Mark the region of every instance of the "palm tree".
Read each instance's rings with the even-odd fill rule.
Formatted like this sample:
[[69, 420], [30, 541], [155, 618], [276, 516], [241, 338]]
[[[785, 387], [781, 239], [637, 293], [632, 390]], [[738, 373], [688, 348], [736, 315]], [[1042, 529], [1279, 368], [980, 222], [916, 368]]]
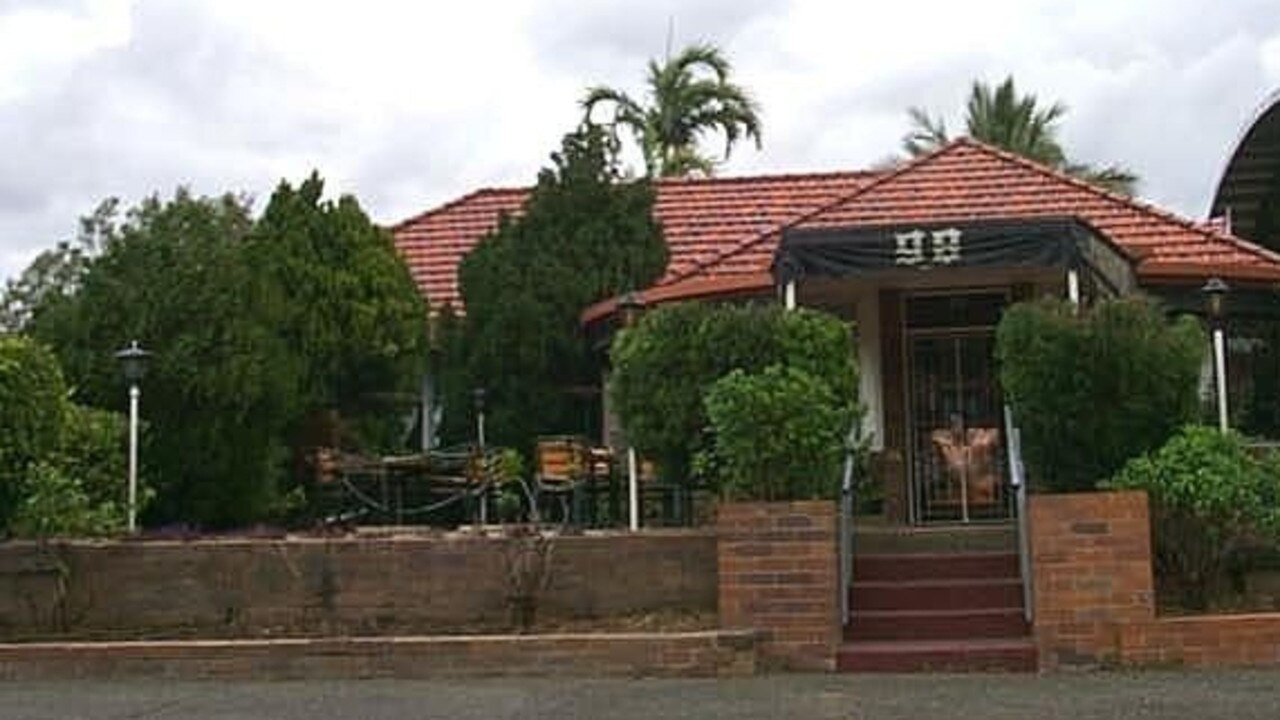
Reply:
[[698, 142], [705, 133], [719, 132], [725, 139], [724, 159], [728, 158], [734, 146], [742, 138], [752, 138], [759, 149], [761, 142], [761, 123], [757, 104], [745, 89], [729, 80], [731, 65], [718, 48], [703, 43], [687, 47], [677, 55], [662, 62], [650, 60], [648, 64], [648, 103], [643, 105], [621, 90], [603, 86], [590, 87], [581, 103], [588, 120], [598, 104], [611, 104], [614, 109], [613, 123], [628, 128], [635, 136], [643, 154], [648, 175], [664, 177], [713, 173], [718, 160], [699, 152]]
[[[969, 136], [1012, 152], [1122, 194], [1132, 195], [1138, 180], [1133, 172], [1115, 165], [1100, 168], [1087, 164], [1069, 161], [1057, 137], [1058, 123], [1067, 112], [1067, 107], [1058, 101], [1047, 107], [1039, 107], [1035, 95], [1018, 95], [1012, 76], [994, 89], [979, 80], [973, 83], [966, 107], [966, 129]], [[914, 107], [907, 111], [913, 127], [903, 140], [903, 148], [913, 156], [918, 156], [950, 142], [944, 122], [931, 116], [922, 108]]]

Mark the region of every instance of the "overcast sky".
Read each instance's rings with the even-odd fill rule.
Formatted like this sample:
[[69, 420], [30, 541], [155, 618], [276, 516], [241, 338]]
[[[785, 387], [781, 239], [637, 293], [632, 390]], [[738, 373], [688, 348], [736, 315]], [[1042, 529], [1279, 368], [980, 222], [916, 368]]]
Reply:
[[354, 192], [377, 221], [391, 223], [483, 185], [529, 184], [562, 134], [579, 120], [577, 101], [586, 85], [602, 83], [639, 91], [646, 59], [663, 54], [671, 23], [676, 45], [703, 40], [720, 45], [734, 61], [737, 80], [754, 91], [764, 110], [765, 149], [741, 148], [724, 174], [864, 168], [898, 151], [908, 105], [923, 105], [957, 124], [969, 81], [1014, 75], [1022, 88], [1070, 106], [1062, 130], [1069, 152], [1081, 160], [1124, 163], [1140, 173], [1144, 197], [1194, 218], [1205, 214], [1217, 175], [1244, 124], [1280, 81], [1280, 3], [1275, 0], [1017, 0], [810, 1], [802, 0], [489, 1], [81, 0], [0, 0], [0, 278], [20, 271], [37, 251], [74, 235], [77, 219], [109, 195], [129, 202], [185, 184], [200, 194], [246, 191], [263, 201], [279, 178], [299, 179], [315, 167], [334, 192]]

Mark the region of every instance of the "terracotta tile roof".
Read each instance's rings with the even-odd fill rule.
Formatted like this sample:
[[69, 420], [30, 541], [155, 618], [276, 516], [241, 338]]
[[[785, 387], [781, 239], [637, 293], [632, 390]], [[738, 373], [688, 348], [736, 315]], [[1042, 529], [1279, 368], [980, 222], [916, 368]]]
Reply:
[[[967, 138], [952, 142], [938, 151], [885, 174], [850, 194], [791, 223], [788, 228], [809, 229], [991, 219], [1076, 216], [1096, 228], [1136, 263], [1140, 281], [1158, 282], [1220, 275], [1230, 280], [1280, 281], [1280, 255], [1226, 233], [1218, 226], [1183, 219], [1146, 203], [1113, 194], [1023, 158]], [[691, 272], [667, 279], [675, 283], [696, 275], [716, 276], [768, 270], [781, 236], [782, 229], [733, 245]]]
[[[664, 180], [657, 183], [655, 213], [662, 224], [670, 252], [669, 269], [659, 285], [690, 274], [734, 245], [775, 231], [787, 222], [848, 195], [877, 177], [875, 172], [834, 172], [729, 178]], [[463, 256], [496, 225], [502, 213], [518, 213], [528, 195], [528, 188], [483, 189], [394, 225], [391, 230], [413, 276], [435, 307], [460, 303], [456, 269]]]
[[[1097, 229], [1136, 263], [1139, 280], [1148, 283], [1193, 281], [1217, 274], [1231, 281], [1280, 282], [1280, 255], [1228, 234], [1219, 223], [1195, 223], [1140, 201], [1113, 194], [1002, 150], [965, 138], [891, 171], [800, 174], [735, 178], [668, 180], [658, 182], [655, 213], [663, 224], [672, 259], [663, 278], [644, 294], [647, 300], [767, 291], [772, 258], [784, 230], [946, 221], [1075, 216]], [[495, 225], [502, 212], [517, 213], [528, 195], [528, 189], [485, 189], [399, 223], [391, 229], [414, 277], [436, 308], [448, 303], [459, 305], [456, 269], [462, 257]], [[583, 314], [592, 318], [613, 312], [611, 299], [593, 306]]]

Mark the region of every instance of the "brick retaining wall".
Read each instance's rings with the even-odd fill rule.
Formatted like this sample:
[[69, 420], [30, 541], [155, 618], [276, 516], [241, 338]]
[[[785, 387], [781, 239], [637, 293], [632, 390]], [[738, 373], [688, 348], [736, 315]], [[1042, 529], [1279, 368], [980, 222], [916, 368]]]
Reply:
[[0, 680], [41, 680], [134, 678], [272, 680], [303, 679], [341, 679], [391, 677], [400, 679], [504, 675], [545, 676], [628, 676], [713, 677], [750, 675], [756, 671], [756, 635], [748, 631], [710, 631], [686, 633], [658, 634], [290, 639], [234, 641], [173, 641], [0, 645]]
[[[43, 546], [17, 541], [0, 545], [0, 639], [32, 638], [66, 629], [82, 637], [209, 637], [317, 634], [414, 634], [503, 629], [508, 621], [502, 539], [455, 534], [439, 537], [348, 538], [169, 542], [70, 542]], [[550, 619], [595, 618], [669, 610], [714, 613], [717, 601], [716, 536], [710, 531], [654, 531], [641, 533], [559, 537], [552, 546], [551, 581], [538, 608], [539, 616]]]
[[1034, 583], [1035, 630], [1042, 669], [1073, 665], [1193, 666], [1198, 667], [1280, 665], [1280, 613], [1159, 618], [1156, 614], [1151, 559], [1150, 525], [1147, 496], [1141, 492], [1031, 496], [1029, 510]]
[[722, 628], [755, 628], [764, 633], [759, 657], [766, 666], [786, 669], [832, 671], [840, 638], [835, 504], [824, 501], [784, 503], [728, 503], [719, 507], [717, 526], [719, 534], [719, 609]]

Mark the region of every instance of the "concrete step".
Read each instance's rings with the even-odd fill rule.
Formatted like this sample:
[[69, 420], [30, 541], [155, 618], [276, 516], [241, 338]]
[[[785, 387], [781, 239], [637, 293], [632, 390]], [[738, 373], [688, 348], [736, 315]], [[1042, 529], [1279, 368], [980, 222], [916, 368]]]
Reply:
[[854, 582], [935, 579], [1017, 579], [1020, 575], [1018, 553], [992, 552], [894, 554], [857, 553], [854, 559]]
[[1037, 653], [1033, 641], [1027, 639], [999, 639], [927, 641], [858, 641], [844, 643], [837, 652], [837, 670], [844, 672], [1034, 672], [1037, 668]]
[[950, 610], [984, 609], [1021, 607], [1023, 602], [1022, 583], [1016, 578], [982, 579], [932, 579], [909, 581], [860, 581], [855, 578], [850, 597], [851, 606], [857, 611]]
[[1001, 608], [953, 610], [915, 610], [861, 611], [853, 608], [852, 621], [845, 631], [845, 638], [850, 641], [897, 640], [956, 640], [986, 638], [1025, 638], [1030, 634], [1022, 607], [1011, 607]]
[[1016, 527], [1010, 523], [1002, 523], [914, 527], [862, 521], [856, 518], [854, 525], [854, 550], [856, 554], [900, 554], [921, 553], [930, 554], [964, 552], [1017, 552]]

